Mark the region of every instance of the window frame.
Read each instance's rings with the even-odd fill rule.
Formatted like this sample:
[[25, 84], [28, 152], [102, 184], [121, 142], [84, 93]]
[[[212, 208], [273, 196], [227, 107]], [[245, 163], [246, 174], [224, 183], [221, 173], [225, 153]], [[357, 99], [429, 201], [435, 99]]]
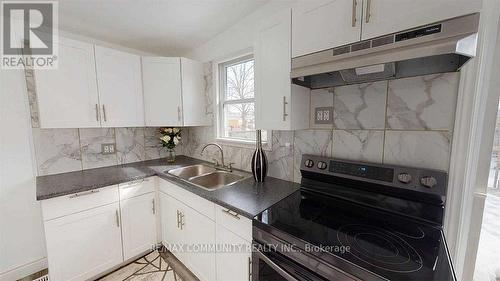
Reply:
[[[233, 57], [229, 59], [220, 61], [214, 65], [214, 70], [217, 74], [217, 80], [216, 96], [217, 100], [216, 109], [216, 124], [215, 128], [216, 132], [216, 140], [224, 144], [232, 145], [247, 148], [255, 148], [255, 140], [242, 139], [227, 137], [225, 135], [225, 127], [224, 110], [226, 105], [235, 104], [250, 103], [254, 103], [254, 114], [256, 113], [255, 105], [256, 101], [255, 76], [255, 56], [251, 53], [246, 53], [239, 56]], [[225, 69], [230, 66], [239, 64], [254, 60], [254, 97], [252, 98], [231, 100], [226, 100], [227, 76]], [[262, 142], [263, 148], [267, 150], [271, 149], [269, 140], [272, 138], [271, 131], [266, 131], [267, 135], [267, 140]], [[257, 119], [254, 115], [255, 121]]]

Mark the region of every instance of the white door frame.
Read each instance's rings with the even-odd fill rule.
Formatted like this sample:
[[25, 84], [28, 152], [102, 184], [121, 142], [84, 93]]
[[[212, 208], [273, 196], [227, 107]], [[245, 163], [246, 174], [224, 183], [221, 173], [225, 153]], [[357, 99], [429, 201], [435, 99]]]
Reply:
[[500, 13], [500, 1], [494, 0], [483, 0], [480, 23], [477, 57], [470, 62], [462, 69], [454, 128], [449, 177], [449, 187], [447, 209], [445, 216], [445, 232], [453, 259], [458, 280], [472, 280], [481, 227], [491, 154], [497, 114], [499, 91], [489, 91], [493, 83], [500, 85], [499, 78], [493, 77], [493, 73], [499, 73], [500, 67], [494, 63]]

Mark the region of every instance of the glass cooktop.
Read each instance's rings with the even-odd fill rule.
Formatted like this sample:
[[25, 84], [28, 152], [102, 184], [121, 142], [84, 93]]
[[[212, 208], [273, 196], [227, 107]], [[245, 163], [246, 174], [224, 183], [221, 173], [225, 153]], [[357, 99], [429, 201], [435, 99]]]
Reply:
[[382, 280], [454, 280], [453, 270], [447, 253], [445, 241], [440, 228], [429, 223], [422, 222], [392, 213], [361, 205], [338, 198], [304, 190], [299, 190], [254, 218], [254, 227], [265, 227], [273, 229], [274, 233], [283, 233], [283, 237], [291, 236], [305, 242], [299, 249], [322, 257], [326, 252], [330, 258], [340, 259], [355, 266], [342, 269], [356, 276], [356, 269], [365, 270], [377, 276]]

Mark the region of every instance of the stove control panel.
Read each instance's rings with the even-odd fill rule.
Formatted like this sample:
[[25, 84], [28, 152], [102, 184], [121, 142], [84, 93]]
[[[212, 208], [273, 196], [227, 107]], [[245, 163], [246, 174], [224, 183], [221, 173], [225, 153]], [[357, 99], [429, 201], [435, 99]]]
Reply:
[[343, 160], [311, 155], [303, 155], [301, 170], [309, 172], [307, 176], [314, 179], [314, 173], [323, 174], [384, 185], [421, 192], [441, 195], [446, 196], [447, 177], [447, 173], [442, 171], [401, 166]]

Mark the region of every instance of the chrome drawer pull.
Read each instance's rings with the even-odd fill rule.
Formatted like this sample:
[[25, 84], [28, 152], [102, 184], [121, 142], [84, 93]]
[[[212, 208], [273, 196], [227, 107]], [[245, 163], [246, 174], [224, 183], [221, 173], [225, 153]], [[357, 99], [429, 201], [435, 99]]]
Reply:
[[121, 186], [124, 188], [127, 188], [135, 186], [142, 183], [146, 181], [145, 179], [141, 179], [141, 180], [132, 181], [127, 183]]
[[88, 195], [99, 192], [99, 189], [94, 189], [96, 190], [84, 191], [86, 192], [77, 193], [70, 195], [69, 198], [74, 198], [83, 196]]
[[239, 214], [236, 213], [228, 209], [224, 210], [221, 211], [239, 220], [240, 219]]
[[120, 227], [120, 223], [119, 212], [120, 211], [116, 210], [116, 221], [117, 227]]

